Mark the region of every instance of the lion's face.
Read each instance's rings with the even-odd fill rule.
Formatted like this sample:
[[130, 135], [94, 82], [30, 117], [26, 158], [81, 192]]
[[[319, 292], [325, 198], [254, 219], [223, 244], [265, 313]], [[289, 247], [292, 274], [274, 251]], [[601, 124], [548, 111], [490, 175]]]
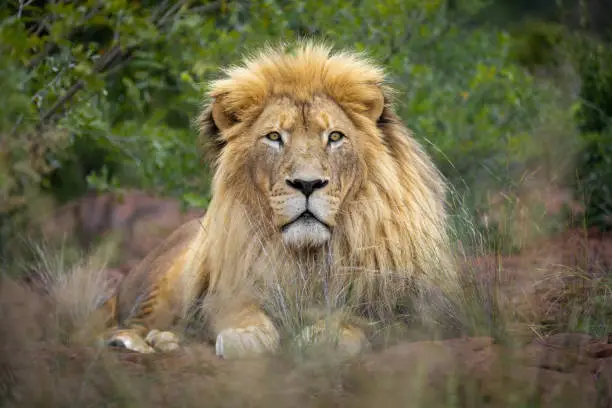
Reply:
[[[257, 284], [255, 297], [278, 299], [277, 294], [287, 290], [287, 301], [292, 299], [297, 278], [304, 293], [314, 297], [299, 300], [300, 306], [321, 301], [318, 275], [325, 272], [329, 298], [340, 304], [344, 301], [380, 316], [395, 312], [396, 300], [403, 299], [415, 277], [439, 286], [454, 274], [446, 229], [445, 182], [429, 157], [393, 109], [393, 89], [386, 83], [384, 71], [362, 54], [335, 52], [325, 45], [307, 43], [292, 47], [268, 48], [225, 70], [221, 77], [211, 82], [207, 101], [198, 119], [200, 135], [214, 169], [211, 200], [193, 252], [203, 271], [211, 273], [210, 288], [229, 293], [246, 281]], [[266, 288], [273, 290], [274, 294], [267, 297]]]
[[289, 247], [298, 248], [320, 246], [329, 240], [336, 223], [337, 214], [344, 200], [360, 173], [358, 143], [359, 133], [343, 110], [330, 99], [320, 96], [307, 103], [297, 103], [288, 98], [277, 98], [269, 102], [249, 129], [247, 137], [250, 143], [248, 170], [255, 186], [266, 197], [271, 209], [270, 217], [273, 224], [282, 235], [284, 241]]

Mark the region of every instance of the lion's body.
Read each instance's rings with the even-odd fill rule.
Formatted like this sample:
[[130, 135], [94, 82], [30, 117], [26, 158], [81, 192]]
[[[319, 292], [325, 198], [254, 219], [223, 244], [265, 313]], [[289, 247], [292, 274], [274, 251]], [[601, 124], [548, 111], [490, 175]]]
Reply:
[[269, 49], [240, 67], [229, 70], [226, 78], [213, 82], [210, 95], [213, 99], [200, 116], [201, 132], [215, 152], [214, 194], [205, 216], [181, 227], [125, 278], [116, 296], [114, 312], [120, 327], [143, 327], [142, 335], [152, 328], [163, 330], [201, 304], [221, 354], [229, 354], [228, 349], [273, 349], [279, 341], [275, 323], [287, 313], [322, 307], [378, 319], [392, 315], [399, 300], [408, 293], [415, 282], [452, 283], [455, 278], [450, 258], [444, 205], [445, 183], [431, 161], [391, 109], [382, 71], [354, 54], [333, 54], [324, 46], [302, 44], [294, 54]]

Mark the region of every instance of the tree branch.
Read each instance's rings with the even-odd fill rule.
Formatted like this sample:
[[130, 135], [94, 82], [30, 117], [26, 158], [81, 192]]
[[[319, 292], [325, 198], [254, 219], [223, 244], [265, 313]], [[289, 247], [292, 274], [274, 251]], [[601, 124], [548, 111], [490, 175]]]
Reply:
[[[62, 107], [80, 90], [84, 88], [85, 84], [85, 80], [80, 79], [68, 89], [69, 90], [50, 107], [41, 117], [41, 124], [45, 123], [61, 110]], [[96, 74], [102, 72], [109, 68], [114, 60], [122, 54], [120, 46], [116, 45], [100, 58], [94, 66], [93, 70]]]
[[192, 8], [191, 9], [192, 12], [197, 13], [206, 13], [220, 10], [224, 2], [220, 1], [214, 1], [205, 5]]
[[[25, 69], [30, 70], [40, 63], [43, 60], [57, 48], [57, 44], [52, 42], [48, 42], [45, 46], [41, 52], [34, 57], [27, 64]], [[102, 8], [100, 2], [83, 18], [82, 24], [86, 23], [89, 20], [95, 16]], [[67, 36], [70, 37], [71, 33]]]
[[[129, 54], [133, 50], [138, 48], [138, 46], [133, 46], [122, 52], [120, 45], [115, 45], [97, 61], [93, 68], [93, 73], [100, 73], [105, 72], [108, 74], [114, 71], [118, 67], [124, 64], [129, 58], [119, 61], [122, 56]], [[85, 81], [81, 78], [69, 88], [41, 117], [41, 121], [40, 126], [42, 126], [60, 112], [64, 106], [74, 97], [74, 95], [85, 87]], [[159, 5], [151, 17], [152, 22], [158, 27], [162, 25], [167, 19], [180, 13], [180, 6], [189, 2], [189, 0], [182, 0], [163, 13], [168, 1], [165, 1]], [[214, 10], [222, 4], [219, 0], [200, 7], [201, 12]], [[156, 22], [155, 18], [164, 13]]]

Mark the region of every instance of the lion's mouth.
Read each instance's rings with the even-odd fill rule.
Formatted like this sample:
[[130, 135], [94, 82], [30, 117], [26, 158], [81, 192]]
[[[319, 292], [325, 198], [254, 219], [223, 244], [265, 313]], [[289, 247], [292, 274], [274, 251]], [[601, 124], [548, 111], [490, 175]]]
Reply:
[[306, 224], [311, 223], [318, 223], [324, 226], [328, 229], [330, 229], [329, 225], [317, 217], [311, 212], [309, 210], [305, 210], [305, 211], [295, 218], [287, 223], [282, 227], [282, 231], [284, 231], [292, 225], [299, 222], [306, 223]]

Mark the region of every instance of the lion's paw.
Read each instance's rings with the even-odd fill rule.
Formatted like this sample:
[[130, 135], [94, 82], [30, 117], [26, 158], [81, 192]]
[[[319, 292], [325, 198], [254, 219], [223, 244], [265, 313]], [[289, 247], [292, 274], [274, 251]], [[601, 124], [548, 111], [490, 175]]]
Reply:
[[107, 342], [108, 346], [123, 348], [130, 351], [145, 354], [153, 353], [157, 351], [162, 352], [167, 352], [175, 350], [179, 348], [179, 339], [177, 335], [168, 331], [160, 331], [153, 328], [144, 339], [136, 332], [129, 330], [122, 330], [115, 333], [111, 336]]
[[168, 331], [160, 331], [156, 329], [152, 329], [146, 336], [145, 341], [157, 351], [164, 352], [168, 352], [173, 351], [179, 349], [179, 337], [175, 333]]
[[299, 334], [296, 339], [296, 345], [301, 348], [313, 345], [319, 345], [326, 344], [331, 345], [342, 354], [349, 357], [355, 356], [370, 349], [370, 344], [362, 330], [352, 327], [343, 327], [338, 330], [334, 330], [326, 328], [324, 323], [318, 321], [318, 323], [305, 327]]
[[249, 326], [245, 328], [231, 328], [223, 330], [217, 335], [215, 347], [217, 356], [224, 358], [239, 358], [251, 356], [255, 356], [274, 351], [278, 347], [279, 339], [278, 333], [274, 330], [263, 329], [257, 326]]
[[154, 353], [155, 351], [143, 338], [136, 333], [129, 331], [119, 331], [111, 336], [107, 343], [109, 346], [123, 348], [130, 351], [146, 354], [150, 353]]

